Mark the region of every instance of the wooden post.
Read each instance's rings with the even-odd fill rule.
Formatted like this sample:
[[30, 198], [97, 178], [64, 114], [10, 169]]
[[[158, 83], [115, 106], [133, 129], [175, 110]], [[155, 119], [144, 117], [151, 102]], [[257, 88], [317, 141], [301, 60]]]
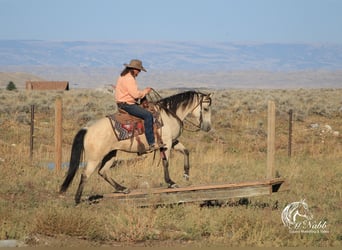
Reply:
[[275, 153], [275, 105], [274, 101], [268, 101], [268, 123], [267, 144], [267, 178], [270, 179], [275, 177], [275, 169], [274, 165]]
[[291, 157], [292, 153], [292, 131], [293, 115], [293, 111], [291, 108], [289, 111], [289, 125], [288, 142], [288, 157]]
[[34, 136], [34, 110], [35, 106], [33, 105], [31, 105], [31, 116], [30, 133], [30, 160], [32, 161], [33, 156]]
[[60, 171], [62, 162], [61, 163], [62, 159], [62, 101], [61, 97], [57, 97], [55, 103], [55, 167], [57, 171]]

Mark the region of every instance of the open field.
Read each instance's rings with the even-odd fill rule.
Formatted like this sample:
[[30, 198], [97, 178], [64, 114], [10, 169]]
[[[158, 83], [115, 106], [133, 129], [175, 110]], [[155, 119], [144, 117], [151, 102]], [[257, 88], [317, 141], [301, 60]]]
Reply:
[[[139, 75], [139, 83], [150, 85], [157, 89], [180, 88], [187, 86], [194, 88], [205, 87], [215, 89], [274, 89], [323, 88], [340, 88], [342, 80], [342, 70], [307, 70], [285, 71], [242, 70], [223, 71], [187, 70], [170, 70], [168, 71], [164, 70], [158, 71], [150, 71], [146, 74]], [[2, 67], [0, 74], [0, 88], [5, 88], [10, 81], [14, 82], [18, 89], [24, 89], [26, 81], [30, 80], [35, 81], [43, 80], [50, 81], [69, 81], [71, 88], [100, 88], [114, 84], [117, 77], [121, 73], [122, 68], [100, 67], [84, 67], [86, 68], [74, 67], [40, 66], [34, 67], [16, 67]]]
[[[139, 208], [130, 204], [118, 204], [114, 200], [104, 199], [96, 203], [85, 202], [75, 207], [73, 198], [79, 181], [79, 171], [65, 198], [58, 197], [58, 191], [65, 174], [65, 167], [59, 172], [47, 166], [54, 161], [54, 106], [56, 97], [61, 96], [63, 100], [63, 162], [68, 162], [72, 140], [77, 131], [89, 122], [117, 111], [112, 94], [94, 90], [72, 90], [67, 92], [19, 91], [0, 90], [0, 240], [15, 239], [22, 245], [63, 247], [70, 246], [251, 246], [267, 247], [288, 246], [342, 246], [342, 184], [342, 89], [240, 90], [214, 90], [212, 118], [213, 129], [209, 133], [184, 131], [181, 140], [190, 150], [190, 182], [182, 179], [183, 157], [174, 151], [170, 164], [170, 175], [180, 186], [227, 183], [264, 179], [266, 175], [267, 101], [274, 100], [276, 104], [276, 169], [279, 175], [287, 179], [282, 191], [271, 196], [263, 196], [246, 199], [233, 199], [220, 202], [220, 206], [192, 204], [158, 207]], [[118, 157], [123, 160], [120, 166], [111, 170], [113, 178], [131, 189], [164, 186], [162, 168], [158, 159], [153, 162], [152, 155], [138, 158], [134, 155], [121, 153]], [[281, 212], [288, 204], [305, 198], [313, 217], [313, 223], [325, 223], [324, 232], [292, 233], [282, 223]], [[94, 174], [85, 187], [84, 196], [99, 195], [114, 191], [99, 175]], [[33, 160], [30, 160], [29, 143], [30, 121], [30, 107], [35, 104], [35, 130]], [[293, 134], [292, 157], [288, 158], [288, 112], [293, 108]], [[167, 97], [176, 90], [161, 90], [160, 94]]]

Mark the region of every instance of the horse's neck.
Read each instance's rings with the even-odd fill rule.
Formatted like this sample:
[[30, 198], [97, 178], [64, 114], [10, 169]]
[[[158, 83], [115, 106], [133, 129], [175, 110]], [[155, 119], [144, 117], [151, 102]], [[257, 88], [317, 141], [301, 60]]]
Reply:
[[184, 109], [180, 108], [177, 110], [176, 114], [178, 118], [182, 121], [195, 109], [198, 104], [194, 101], [185, 108]]

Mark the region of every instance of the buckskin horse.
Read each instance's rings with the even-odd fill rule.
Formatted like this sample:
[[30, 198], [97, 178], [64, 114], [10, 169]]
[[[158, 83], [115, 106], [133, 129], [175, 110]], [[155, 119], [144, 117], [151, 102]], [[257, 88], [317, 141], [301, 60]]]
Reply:
[[[82, 155], [84, 156], [84, 162], [87, 163], [81, 176], [79, 185], [75, 195], [75, 200], [76, 204], [80, 203], [83, 190], [88, 179], [95, 170], [98, 169], [98, 174], [106, 180], [110, 185], [114, 187], [115, 192], [130, 193], [129, 189], [119, 184], [109, 176], [109, 169], [115, 165], [117, 152], [122, 151], [134, 153], [139, 153], [139, 146], [137, 140], [118, 140], [113, 132], [113, 128], [108, 118], [105, 117], [98, 120], [90, 126], [80, 129], [74, 138], [71, 151], [70, 162], [69, 168], [63, 183], [60, 188], [60, 194], [64, 194], [67, 190], [73, 179], [79, 167]], [[189, 179], [189, 151], [177, 140], [180, 136], [183, 130], [183, 122], [188, 115], [192, 114], [196, 122], [192, 123], [197, 126], [199, 130], [208, 132], [211, 128], [211, 106], [212, 102], [211, 95], [195, 91], [188, 91], [161, 99], [154, 104], [159, 113], [163, 124], [161, 136], [163, 142], [166, 146], [165, 149], [160, 149], [164, 173], [164, 179], [169, 188], [178, 188], [177, 184], [170, 178], [168, 167], [171, 147], [184, 155], [184, 178]], [[145, 134], [139, 136], [139, 141], [147, 145]]]

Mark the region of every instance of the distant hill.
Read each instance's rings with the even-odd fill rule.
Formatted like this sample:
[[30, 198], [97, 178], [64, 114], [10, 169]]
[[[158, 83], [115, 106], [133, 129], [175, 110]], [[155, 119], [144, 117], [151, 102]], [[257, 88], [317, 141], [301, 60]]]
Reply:
[[29, 73], [17, 72], [0, 72], [0, 88], [6, 88], [6, 87], [11, 80], [14, 84], [15, 84], [17, 88], [25, 88], [26, 81], [30, 81], [28, 80], [35, 81], [39, 81], [44, 80], [43, 78], [33, 75]]
[[[139, 84], [141, 88], [148, 86], [158, 89], [175, 88], [211, 88], [216, 89], [239, 88], [246, 88], [253, 89], [258, 88], [262, 89], [297, 88], [342, 88], [342, 70], [331, 71], [325, 70], [308, 70], [304, 71], [282, 72], [258, 71], [233, 71], [211, 72], [177, 71], [154, 72], [142, 73], [138, 78]], [[27, 80], [69, 81], [71, 89], [78, 88], [100, 88], [115, 84], [117, 78], [121, 69], [110, 68], [92, 67], [77, 68], [79, 67], [58, 67], [54, 66], [28, 67], [21, 67], [15, 67], [14, 70], [21, 72], [25, 70], [32, 73], [26, 73], [8, 72], [6, 73], [0, 72], [0, 88], [7, 86], [8, 82], [12, 81], [16, 84], [17, 88], [24, 88]]]
[[174, 42], [140, 41], [129, 42], [115, 41], [73, 41], [69, 42], [57, 41], [21, 40], [0, 40], [0, 66], [59, 66], [68, 67], [72, 66], [83, 67], [120, 67], [126, 62], [133, 58], [141, 58], [147, 68], [155, 70], [253, 70], [279, 71], [288, 70], [327, 69], [331, 70], [342, 69], [342, 45], [322, 44], [243, 43], [221, 42]]
[[[158, 87], [203, 87], [226, 88], [230, 87], [257, 88], [272, 87], [276, 88], [291, 87], [342, 87], [342, 44], [310, 44], [250, 43], [212, 42], [189, 42], [133, 41], [52, 41], [26, 40], [0, 40], [0, 73], [5, 74], [12, 72], [15, 84], [22, 84], [24, 80], [35, 80], [31, 77], [39, 79], [69, 81], [71, 88], [78, 87], [95, 87], [113, 84], [123, 67], [123, 63], [128, 63], [130, 59], [137, 58], [142, 59], [144, 65], [148, 72], [139, 75], [139, 81], [146, 85]], [[9, 76], [0, 78], [0, 87], [8, 83]], [[27, 73], [31, 75], [20, 75]]]

